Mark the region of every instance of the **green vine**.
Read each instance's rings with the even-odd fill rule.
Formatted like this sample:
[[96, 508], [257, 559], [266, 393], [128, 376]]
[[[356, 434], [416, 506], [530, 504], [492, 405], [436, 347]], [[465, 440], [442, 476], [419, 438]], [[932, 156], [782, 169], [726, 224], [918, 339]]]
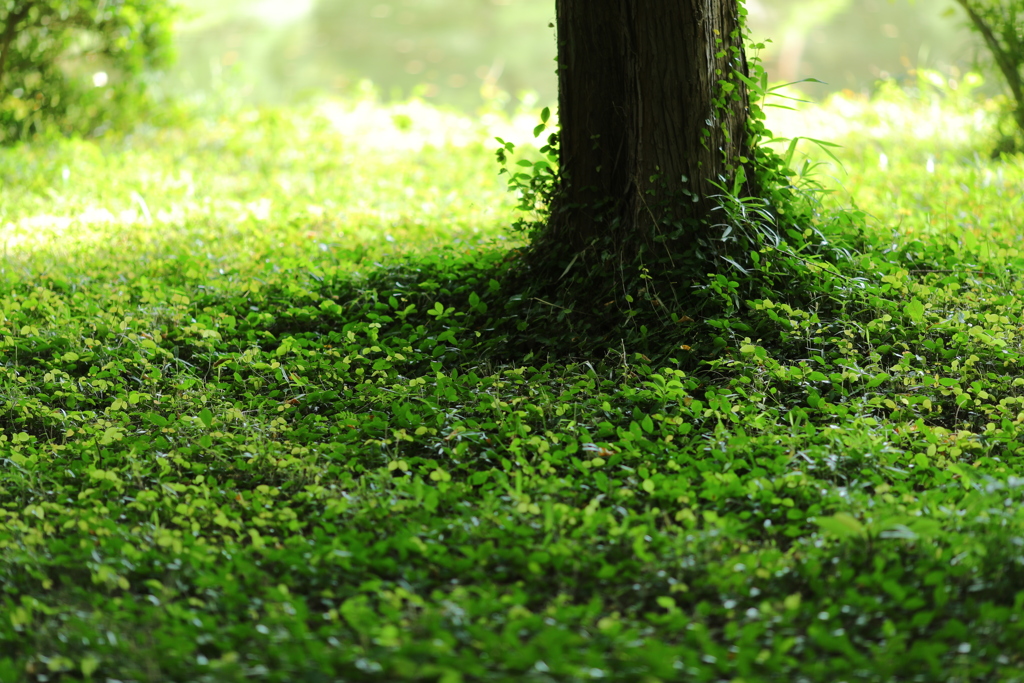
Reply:
[[[500, 146], [495, 153], [500, 166], [499, 175], [508, 175], [508, 190], [518, 196], [516, 209], [520, 214], [510, 227], [514, 232], [533, 239], [546, 224], [550, 216], [550, 207], [560, 185], [559, 164], [559, 140], [557, 132], [549, 135], [546, 143], [537, 150], [541, 156], [539, 160], [520, 159], [514, 163], [518, 170], [509, 167], [510, 155], [515, 154], [515, 144], [496, 137]], [[541, 113], [541, 123], [534, 128], [534, 137], [539, 138], [548, 128], [551, 110], [546, 106]]]
[[[718, 118], [724, 115], [745, 93], [747, 106], [745, 155], [723, 160], [732, 177], [711, 181], [717, 189], [715, 217], [701, 245], [726, 267], [710, 277], [705, 289], [725, 306], [725, 314], [737, 310], [745, 298], [783, 289], [791, 293], [814, 290], [814, 285], [792, 286], [819, 270], [806, 267], [813, 262], [823, 267], [849, 256], [851, 251], [820, 231], [823, 195], [828, 192], [815, 176], [822, 163], [807, 161], [796, 171], [794, 161], [800, 141], [810, 142], [841, 167], [833, 151], [839, 145], [810, 137], [778, 138], [767, 127], [767, 107], [793, 109], [787, 104], [770, 100], [801, 101], [784, 94], [784, 88], [801, 83], [821, 83], [815, 78], [771, 86], [760, 56], [767, 44], [750, 40], [745, 7], [740, 6], [740, 28], [733, 35], [733, 45], [718, 52], [721, 59], [731, 50], [736, 68], [718, 83], [720, 89], [714, 101]], [[863, 224], [863, 214], [853, 211], [841, 224], [858, 232]], [[787, 145], [781, 154], [774, 149], [777, 144]], [[748, 46], [746, 54], [738, 45], [741, 41]]]

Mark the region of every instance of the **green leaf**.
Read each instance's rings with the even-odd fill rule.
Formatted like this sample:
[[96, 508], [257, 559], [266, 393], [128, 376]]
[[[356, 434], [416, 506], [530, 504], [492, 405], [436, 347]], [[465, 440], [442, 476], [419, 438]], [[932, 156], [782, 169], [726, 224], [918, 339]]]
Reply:
[[661, 607], [666, 610], [671, 611], [675, 610], [677, 607], [676, 601], [672, 597], [668, 596], [660, 596], [656, 598], [656, 603]]
[[925, 306], [919, 299], [915, 297], [903, 307], [904, 312], [909, 318], [915, 322], [920, 322], [924, 319]]
[[169, 421], [164, 417], [156, 413], [146, 413], [143, 417], [148, 421], [156, 426], [160, 428], [166, 427]]
[[641, 421], [641, 426], [645, 433], [649, 433], [653, 432], [654, 426], [653, 421], [650, 415], [645, 415]]
[[876, 374], [871, 380], [870, 379], [865, 387], [869, 389], [874, 388], [880, 385], [891, 377], [889, 374], [883, 372]]
[[840, 512], [830, 517], [819, 518], [814, 521], [822, 529], [840, 538], [857, 537], [863, 537], [867, 535], [866, 529], [861, 522], [847, 513]]
[[941, 523], [934, 519], [922, 517], [910, 521], [908, 526], [919, 536], [929, 538], [941, 535], [943, 532]]
[[207, 408], [203, 408], [200, 412], [198, 416], [200, 420], [205, 426], [208, 430], [212, 426], [213, 422], [213, 417], [212, 412]]
[[783, 156], [783, 163], [787, 168], [792, 166], [792, 161], [800, 138], [797, 137], [790, 140], [789, 144], [785, 153]]
[[100, 664], [100, 660], [93, 656], [89, 655], [82, 658], [80, 665], [83, 676], [87, 678], [91, 677], [93, 673], [97, 670]]
[[743, 267], [734, 260], [728, 257], [722, 256], [719, 258], [721, 258], [730, 264], [738, 270], [745, 275], [748, 274], [749, 271]]
[[839, 168], [845, 168], [843, 164], [836, 155], [832, 152], [830, 148], [841, 148], [842, 146], [838, 144], [807, 137], [803, 137], [808, 141], [813, 143], [835, 162]]

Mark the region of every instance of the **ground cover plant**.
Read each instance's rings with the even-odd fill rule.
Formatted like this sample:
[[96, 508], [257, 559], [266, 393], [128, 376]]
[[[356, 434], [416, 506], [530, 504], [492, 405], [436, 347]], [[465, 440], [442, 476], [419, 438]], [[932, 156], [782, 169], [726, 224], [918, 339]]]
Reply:
[[[338, 103], [295, 110], [250, 111], [103, 142], [36, 143], [0, 153], [4, 254], [0, 270], [0, 680], [621, 681], [729, 680], [1007, 681], [1024, 679], [1024, 496], [1020, 216], [1024, 164], [975, 154], [985, 129], [945, 85], [909, 96], [891, 90], [873, 109], [855, 97], [835, 98], [813, 122], [778, 119], [776, 132], [826, 128], [846, 169], [794, 157], [802, 186], [830, 188], [806, 237], [843, 244], [850, 257], [830, 264], [807, 255], [802, 282], [777, 282], [781, 255], [763, 249], [753, 269], [724, 269], [694, 283], [694, 306], [672, 311], [672, 349], [640, 324], [586, 355], [572, 353], [577, 315], [518, 317], [514, 239], [505, 233], [514, 204], [493, 166], [493, 142], [471, 121], [418, 106]], [[932, 135], [907, 136], [927, 121], [945, 121]]]

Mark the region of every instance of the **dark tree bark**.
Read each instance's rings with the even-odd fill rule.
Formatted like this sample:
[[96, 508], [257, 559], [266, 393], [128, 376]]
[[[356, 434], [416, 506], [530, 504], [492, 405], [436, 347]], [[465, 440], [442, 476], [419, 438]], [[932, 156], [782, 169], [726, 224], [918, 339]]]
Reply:
[[686, 248], [699, 231], [695, 222], [707, 218], [715, 202], [708, 197], [718, 192], [708, 181], [731, 179], [745, 154], [747, 101], [745, 91], [734, 72], [746, 73], [737, 0], [557, 0], [561, 192], [552, 205], [551, 221], [537, 243], [569, 248], [577, 254], [604, 238], [631, 251], [658, 243], [657, 237], [676, 228], [669, 249]]

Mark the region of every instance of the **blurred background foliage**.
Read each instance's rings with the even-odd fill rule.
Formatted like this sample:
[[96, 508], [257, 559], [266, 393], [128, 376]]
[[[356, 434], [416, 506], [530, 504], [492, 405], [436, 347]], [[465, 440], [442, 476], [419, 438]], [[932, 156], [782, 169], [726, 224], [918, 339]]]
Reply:
[[130, 125], [154, 112], [147, 86], [150, 73], [169, 64], [173, 55], [172, 22], [176, 12], [169, 3], [159, 0], [0, 0], [0, 143], [7, 143], [49, 131], [65, 134], [95, 135], [118, 125]]
[[[180, 62], [166, 85], [172, 91], [197, 93], [230, 89], [238, 97], [257, 102], [287, 102], [325, 91], [348, 95], [366, 79], [376, 86], [384, 99], [402, 99], [412, 95], [470, 110], [501, 93], [511, 93], [510, 107], [524, 97], [547, 105], [556, 99], [554, 67], [555, 39], [552, 27], [555, 0], [183, 0], [188, 9], [178, 35]], [[828, 83], [805, 88], [815, 98], [840, 90], [869, 93], [881, 79], [894, 78], [915, 82], [914, 68], [932, 69], [957, 77], [975, 63], [980, 43], [969, 32], [965, 18], [952, 0], [748, 0], [753, 38], [774, 40], [763, 55], [771, 77], [784, 82], [814, 77]]]
[[[91, 135], [154, 118], [153, 96], [164, 96], [160, 116], [173, 117], [178, 109], [168, 103], [192, 103], [181, 110], [200, 112], [208, 105], [216, 114], [236, 105], [295, 103], [325, 95], [368, 95], [390, 102], [414, 97], [467, 112], [551, 104], [556, 101], [554, 0], [165, 0], [0, 0], [0, 31], [9, 49], [0, 78], [0, 142], [9, 142], [41, 132], [49, 120], [53, 131]], [[774, 81], [799, 81], [813, 76], [825, 84], [801, 84], [805, 94], [818, 100], [838, 91], [850, 96], [870, 96], [886, 83], [917, 88], [923, 72], [941, 75], [950, 89], [957, 89], [967, 71], [991, 59], [957, 0], [747, 0], [752, 38], [771, 40], [761, 56]], [[998, 94], [1006, 82], [990, 67], [991, 78], [975, 90], [988, 96]], [[173, 67], [161, 73], [173, 52], [178, 56]], [[1020, 3], [1024, 0], [983, 0], [989, 4]]]

